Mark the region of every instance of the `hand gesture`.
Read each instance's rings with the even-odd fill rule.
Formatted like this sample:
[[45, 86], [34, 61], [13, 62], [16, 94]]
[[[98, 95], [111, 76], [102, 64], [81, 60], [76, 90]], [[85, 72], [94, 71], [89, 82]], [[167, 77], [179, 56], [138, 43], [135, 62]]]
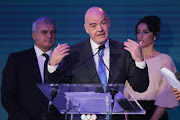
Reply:
[[139, 44], [136, 42], [130, 39], [126, 39], [128, 40], [124, 42], [124, 47], [125, 45], [124, 49], [130, 52], [130, 53], [132, 57], [135, 61], [140, 62], [144, 61], [144, 59], [142, 55], [142, 51], [141, 46], [142, 42], [141, 40]]
[[70, 48], [69, 47], [67, 44], [68, 43], [62, 44], [58, 43], [57, 47], [55, 48], [52, 54], [52, 58], [51, 56], [49, 63], [51, 66], [54, 66], [58, 64], [62, 61], [62, 59], [68, 55], [69, 55]]
[[173, 91], [175, 96], [177, 99], [178, 100], [180, 100], [180, 92], [177, 88], [173, 88], [172, 91]]

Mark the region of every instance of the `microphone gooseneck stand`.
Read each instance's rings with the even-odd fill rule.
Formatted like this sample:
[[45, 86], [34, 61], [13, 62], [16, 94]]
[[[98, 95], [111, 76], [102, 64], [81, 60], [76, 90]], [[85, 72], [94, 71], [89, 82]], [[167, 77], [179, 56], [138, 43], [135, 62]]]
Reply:
[[114, 97], [118, 92], [115, 88], [111, 88], [109, 91], [111, 95], [112, 98], [111, 103], [111, 115], [110, 120], [112, 119], [112, 114], [114, 106]]
[[56, 96], [58, 92], [58, 86], [54, 85], [51, 87], [53, 87], [51, 91], [51, 96], [48, 106], [48, 112], [50, 112], [50, 109], [53, 103], [53, 100]]
[[[100, 55], [98, 53], [98, 55], [105, 66], [106, 68], [109, 72], [112, 77], [112, 82], [113, 80], [112, 84], [113, 82], [112, 86], [113, 84], [112, 88], [107, 92], [110, 92], [112, 100], [111, 101], [111, 113], [110, 116], [111, 114], [110, 120], [112, 119], [112, 114], [114, 106], [114, 97], [118, 92], [118, 90], [114, 88], [114, 78], [112, 73], [105, 63], [104, 62], [104, 61]], [[104, 49], [105, 45], [104, 47], [101, 48]], [[105, 86], [108, 86], [108, 82], [107, 85]], [[107, 87], [105, 88], [107, 89]], [[100, 50], [99, 49], [99, 51], [100, 51]], [[106, 90], [106, 91], [107, 91], [108, 90]]]

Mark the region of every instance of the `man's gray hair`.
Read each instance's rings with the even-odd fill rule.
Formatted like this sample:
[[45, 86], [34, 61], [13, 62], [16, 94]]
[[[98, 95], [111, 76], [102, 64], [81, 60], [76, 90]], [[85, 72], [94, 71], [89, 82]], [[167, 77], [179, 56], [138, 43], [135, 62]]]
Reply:
[[37, 32], [37, 27], [38, 23], [43, 22], [45, 22], [47, 24], [51, 23], [55, 25], [56, 29], [57, 27], [55, 21], [53, 19], [46, 17], [42, 17], [38, 18], [33, 22], [32, 27], [32, 32], [36, 32], [35, 33]]

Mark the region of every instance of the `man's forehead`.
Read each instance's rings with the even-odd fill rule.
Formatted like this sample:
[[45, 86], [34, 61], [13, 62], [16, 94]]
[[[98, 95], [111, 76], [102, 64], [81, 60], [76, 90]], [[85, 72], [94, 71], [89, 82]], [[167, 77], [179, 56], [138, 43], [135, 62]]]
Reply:
[[54, 28], [55, 30], [55, 25], [52, 23], [39, 22], [41, 23], [37, 24], [37, 28], [39, 29], [43, 29], [46, 30], [50, 28]]
[[103, 15], [97, 15], [99, 16], [96, 15], [92, 16], [94, 15], [90, 16], [87, 16], [86, 21], [89, 22], [100, 22], [108, 19], [107, 18], [107, 17]]
[[96, 20], [92, 20], [88, 22], [91, 23], [89, 24], [98, 23], [96, 24], [101, 23], [107, 20], [108, 19], [103, 18], [105, 19]]
[[86, 16], [88, 19], [91, 18], [99, 18], [104, 17], [105, 19], [106, 15], [104, 12], [97, 11], [99, 12], [91, 12], [86, 15]]

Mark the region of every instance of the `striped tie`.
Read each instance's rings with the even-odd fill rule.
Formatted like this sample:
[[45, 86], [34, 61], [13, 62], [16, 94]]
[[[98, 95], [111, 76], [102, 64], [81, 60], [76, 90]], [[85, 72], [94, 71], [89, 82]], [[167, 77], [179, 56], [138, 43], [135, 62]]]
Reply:
[[[105, 66], [103, 62], [103, 59], [104, 53], [102, 48], [99, 53], [98, 60], [98, 74], [102, 84], [107, 84], [106, 70]], [[103, 87], [104, 91], [106, 91], [106, 87], [105, 86]], [[102, 57], [102, 61], [101, 59]]]

